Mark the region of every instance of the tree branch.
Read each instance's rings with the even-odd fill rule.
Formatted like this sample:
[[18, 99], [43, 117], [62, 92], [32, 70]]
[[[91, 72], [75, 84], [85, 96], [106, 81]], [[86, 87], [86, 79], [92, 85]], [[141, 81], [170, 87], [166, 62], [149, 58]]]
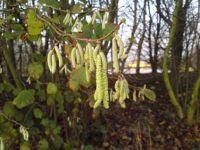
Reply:
[[74, 37], [72, 34], [66, 33], [55, 26], [50, 22], [46, 19], [38, 15], [37, 14], [37, 18], [42, 21], [48, 24], [56, 33], [58, 35], [62, 37], [67, 37], [74, 40], [78, 41], [82, 41], [89, 42], [98, 43], [104, 40], [111, 35], [116, 31], [118, 30], [120, 26], [123, 22], [122, 20], [111, 32], [110, 32], [104, 36], [101, 37], [96, 39], [84, 38]]
[[160, 0], [156, 0], [156, 5], [157, 11], [161, 18], [167, 23], [171, 26], [172, 24], [171, 20], [164, 15], [161, 10], [160, 5]]

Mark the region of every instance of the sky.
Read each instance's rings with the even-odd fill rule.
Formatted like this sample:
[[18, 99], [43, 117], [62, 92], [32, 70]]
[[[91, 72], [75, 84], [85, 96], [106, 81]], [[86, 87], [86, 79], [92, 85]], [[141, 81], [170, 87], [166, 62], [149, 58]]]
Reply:
[[[118, 15], [122, 18], [126, 17], [126, 24], [121, 27], [119, 32], [125, 44], [127, 45], [129, 41], [128, 40], [130, 36], [131, 32], [131, 29], [133, 25], [132, 21], [133, 19], [133, 14], [134, 6], [133, 1], [135, 0], [119, 0], [119, 11]], [[192, 0], [191, 4], [190, 5], [190, 12], [192, 9], [192, 12], [188, 13], [189, 15], [197, 13], [198, 9], [196, 8], [200, 7], [200, 1], [196, 0]], [[129, 61], [136, 59], [136, 57], [134, 57], [136, 53], [137, 46], [136, 45], [138, 44], [134, 44], [132, 48], [131, 54], [129, 58]], [[152, 1], [153, 3], [154, 4], [150, 6], [151, 15], [152, 14], [156, 13], [155, 1], [153, 0]], [[163, 34], [162, 38], [165, 38], [166, 44], [168, 37], [168, 32], [170, 31], [165, 31], [167, 32]], [[139, 39], [138, 34], [139, 36], [138, 32], [136, 32], [135, 37], [136, 37], [136, 41], [140, 40]], [[147, 13], [146, 18], [147, 24], [149, 19], [148, 12], [148, 10]], [[170, 6], [171, 11], [169, 12], [173, 13], [174, 6], [173, 4], [171, 8]], [[144, 43], [146, 46], [142, 47], [148, 51], [147, 42], [146, 44]], [[143, 0], [139, 0], [140, 5], [142, 5]], [[153, 17], [153, 19], [156, 23], [156, 17]], [[140, 24], [139, 26], [141, 29], [142, 25], [142, 24]], [[198, 24], [199, 28], [200, 29], [200, 25], [199, 25]], [[163, 43], [164, 45], [161, 46], [165, 46], [165, 44]], [[198, 31], [200, 31], [200, 30], [197, 30]], [[200, 24], [200, 21], [199, 23]]]

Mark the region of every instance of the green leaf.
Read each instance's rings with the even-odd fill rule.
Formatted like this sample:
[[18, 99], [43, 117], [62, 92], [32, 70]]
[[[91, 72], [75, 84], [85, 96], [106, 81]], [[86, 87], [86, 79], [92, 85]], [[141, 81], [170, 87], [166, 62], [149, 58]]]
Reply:
[[21, 109], [33, 103], [35, 99], [34, 98], [34, 94], [35, 94], [34, 90], [24, 90], [22, 91], [21, 91], [13, 101], [13, 104], [16, 105], [17, 108]]
[[44, 27], [44, 23], [40, 20], [37, 18], [37, 15], [35, 10], [33, 9], [28, 9], [26, 16], [26, 22], [28, 27], [27, 27], [29, 35], [34, 36], [36, 36], [40, 34]]
[[14, 96], [17, 96], [21, 91], [21, 89], [17, 88], [15, 88], [12, 92]]
[[4, 86], [4, 90], [7, 92], [10, 92], [14, 90], [15, 88], [12, 84], [5, 80], [3, 82]]
[[60, 5], [59, 4], [56, 0], [39, 0], [40, 5], [41, 4], [45, 4], [49, 6], [52, 6], [56, 8], [59, 8]]
[[47, 140], [45, 139], [41, 139], [39, 142], [39, 149], [42, 150], [48, 150], [49, 148], [49, 144]]
[[93, 37], [94, 39], [99, 38], [103, 36], [102, 24], [98, 23], [96, 25], [95, 23], [94, 29], [95, 33], [94, 31]]
[[[83, 33], [77, 35], [76, 33], [75, 36], [76, 37], [84, 37], [87, 38], [95, 39], [103, 37], [109, 34], [113, 31], [113, 29], [117, 27], [117, 25], [111, 23], [107, 23], [105, 29], [102, 29], [102, 24], [98, 23], [95, 24], [95, 25], [84, 23], [83, 26]], [[105, 41], [107, 41], [111, 39], [112, 38], [112, 34], [106, 38]], [[96, 32], [93, 32], [94, 31]]]
[[82, 31], [83, 29], [84, 37], [87, 38], [92, 38], [93, 36], [93, 25], [91, 24], [84, 23], [83, 26]]
[[22, 25], [23, 24], [19, 24], [15, 23], [16, 24], [12, 24], [12, 29], [19, 32], [20, 31], [24, 31], [24, 29]]
[[64, 142], [62, 138], [58, 135], [54, 135], [56, 136], [51, 136], [51, 138], [55, 147], [57, 148], [55, 149], [60, 149], [62, 145]]
[[9, 140], [13, 139], [13, 136], [14, 138], [17, 134], [16, 130], [14, 128], [12, 123], [10, 122], [1, 122], [0, 125], [0, 134], [3, 139], [5, 139]]
[[60, 114], [64, 113], [64, 105], [62, 104], [58, 104], [57, 108], [58, 114]]
[[47, 101], [47, 105], [50, 106], [54, 105], [55, 104], [54, 97], [53, 99], [51, 95], [50, 97], [48, 97]]
[[42, 111], [38, 108], [35, 108], [33, 111], [35, 118], [41, 119], [43, 115]]
[[82, 10], [83, 9], [81, 4], [80, 3], [76, 3], [75, 6], [74, 4], [71, 10], [72, 13], [80, 13]]
[[156, 96], [155, 92], [149, 89], [143, 89], [144, 96], [150, 100], [155, 101], [156, 100]]
[[75, 69], [71, 72], [69, 82], [69, 84], [70, 89], [74, 90], [72, 91], [76, 91], [81, 87], [79, 86], [89, 87], [90, 83], [90, 82], [87, 81], [86, 76], [85, 67], [80, 67]]
[[[102, 30], [102, 24], [96, 24], [94, 29], [95, 33], [94, 35], [93, 33], [94, 38], [99, 38], [107, 35], [111, 33], [112, 30], [113, 32], [113, 30], [116, 26], [116, 25], [111, 23], [107, 23], [104, 30], [103, 28]], [[112, 34], [106, 38], [105, 41], [107, 41], [111, 39], [112, 38]]]
[[66, 91], [65, 93], [64, 91], [65, 100], [66, 102], [71, 103], [74, 99], [75, 96], [73, 92], [71, 91]]
[[8, 40], [15, 38], [14, 37], [12, 33], [11, 32], [7, 32], [7, 31], [3, 33], [3, 37], [7, 39]]
[[[112, 23], [107, 23], [105, 27], [105, 29], [103, 29], [103, 33], [102, 33], [104, 36], [108, 34], [112, 31], [113, 31], [113, 29], [117, 27], [117, 25]], [[112, 34], [106, 38], [105, 41], [107, 41], [111, 40], [112, 36]]]
[[6, 116], [11, 117], [15, 116], [16, 109], [12, 103], [10, 102], [6, 102], [3, 107], [3, 112], [4, 112]]
[[0, 93], [2, 93], [3, 92], [5, 88], [4, 83], [0, 83]]
[[26, 142], [25, 142], [21, 144], [20, 145], [20, 150], [31, 150], [30, 147], [30, 143]]
[[69, 82], [69, 88], [74, 91], [76, 91], [80, 88], [80, 84], [78, 80], [74, 79], [70, 79]]
[[64, 98], [61, 92], [58, 92], [56, 95], [55, 99], [59, 104], [63, 104], [64, 102]]
[[5, 114], [7, 116], [11, 118], [15, 118], [17, 121], [21, 121], [23, 118], [23, 113], [22, 115], [21, 111], [17, 110], [15, 106], [13, 105], [11, 101], [9, 101], [5, 103], [3, 107], [3, 111]]
[[[107, 23], [105, 29], [102, 29], [102, 24], [98, 23], [94, 25], [85, 23], [83, 25], [82, 31], [83, 29], [83, 33], [79, 34], [81, 33], [73, 33], [74, 37], [81, 37], [95, 39], [103, 37], [111, 33], [111, 31], [114, 31], [112, 30], [118, 26], [116, 25], [111, 23]], [[113, 34], [110, 35], [104, 40], [107, 41], [111, 39]]]
[[44, 69], [42, 65], [43, 64], [41, 64], [37, 62], [34, 62], [28, 65], [28, 70], [29, 76], [36, 80], [38, 80], [41, 76], [43, 73]]
[[4, 21], [2, 20], [4, 19], [0, 18], [0, 28], [2, 26]]
[[45, 101], [46, 99], [46, 94], [45, 89], [41, 89], [39, 90], [38, 90], [36, 94], [40, 99], [41, 101]]
[[36, 53], [32, 52], [34, 53], [31, 53], [31, 57], [34, 61], [35, 62], [41, 63], [41, 64], [45, 62], [46, 62], [46, 57], [41, 54]]
[[37, 41], [38, 40], [40, 36], [38, 35], [27, 35], [27, 38], [31, 41]]
[[27, 2], [27, 0], [18, 0], [18, 2], [22, 4], [26, 4]]
[[47, 86], [47, 94], [51, 95], [55, 95], [58, 91], [58, 89], [56, 85], [57, 84], [55, 84], [51, 82], [49, 82]]
[[46, 118], [45, 118], [43, 119], [42, 119], [41, 123], [45, 128], [48, 127], [50, 120]]
[[61, 127], [59, 126], [55, 126], [57, 127], [52, 127], [52, 133], [55, 135], [60, 133], [61, 129]]
[[41, 122], [41, 125], [44, 126], [46, 136], [47, 135], [53, 135], [54, 137], [55, 133], [58, 134], [60, 133], [61, 127], [57, 126], [56, 122], [54, 120], [50, 120], [47, 118], [43, 118]]
[[13, 18], [13, 14], [11, 14], [7, 16], [6, 19], [7, 20], [12, 20]]
[[91, 145], [86, 145], [83, 150], [94, 150], [94, 147]]

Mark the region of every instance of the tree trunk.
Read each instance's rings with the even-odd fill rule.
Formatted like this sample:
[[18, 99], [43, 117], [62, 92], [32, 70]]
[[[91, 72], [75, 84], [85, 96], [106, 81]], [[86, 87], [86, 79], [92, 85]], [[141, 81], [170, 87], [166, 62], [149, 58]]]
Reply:
[[158, 65], [158, 57], [159, 45], [159, 41], [158, 41], [160, 36], [161, 24], [161, 18], [158, 18], [158, 22], [156, 28], [156, 35], [154, 39], [155, 43], [154, 49], [154, 53], [152, 65], [152, 71], [153, 73], [157, 73]]
[[22, 85], [20, 81], [20, 79], [17, 73], [16, 68], [13, 63], [13, 61], [12, 61], [5, 44], [4, 45], [5, 41], [5, 40], [0, 39], [0, 41], [1, 47], [0, 47], [3, 54], [3, 56], [8, 67], [9, 71], [10, 72], [15, 83], [17, 87], [17, 88], [22, 89], [23, 86]]
[[198, 101], [199, 92], [200, 86], [200, 76], [199, 76], [194, 85], [194, 87], [192, 93], [192, 98], [188, 106], [187, 117], [187, 123], [190, 125], [192, 125], [194, 119], [194, 115], [197, 107], [196, 106], [196, 105]]
[[176, 96], [178, 96], [180, 86], [179, 88], [179, 77], [180, 63], [181, 63], [183, 48], [183, 41], [184, 31], [186, 19], [185, 18], [185, 14], [182, 5], [183, 5], [182, 0], [178, 0], [176, 6], [177, 4], [176, 10], [177, 12], [175, 17], [177, 17], [176, 22], [177, 29], [174, 32], [174, 36], [175, 36], [172, 42], [171, 55], [171, 68], [172, 80], [171, 78], [173, 85], [172, 83]]
[[137, 56], [136, 69], [136, 74], [140, 74], [140, 66], [141, 56], [142, 46], [144, 39], [145, 31], [143, 31], [142, 37], [140, 39], [138, 46], [137, 52]]
[[[159, 41], [158, 41], [159, 39], [161, 27], [161, 19], [159, 15], [157, 15], [157, 21], [156, 30], [153, 35], [154, 36], [154, 40], [152, 42], [152, 24], [153, 20], [151, 14], [150, 8], [150, 4], [148, 2], [149, 16], [150, 20], [149, 21], [149, 26], [148, 30], [149, 30], [148, 36], [149, 46], [149, 54], [150, 62], [152, 70], [152, 73], [157, 73], [158, 63], [158, 55], [159, 45]], [[154, 43], [154, 47], [153, 48], [152, 43]]]
[[[130, 39], [129, 43], [130, 42], [126, 50], [126, 52], [128, 55], [131, 50], [133, 44], [135, 40], [134, 35], [135, 37], [135, 32], [136, 32], [138, 25], [137, 18], [138, 14], [137, 16], [138, 11], [137, 7], [138, 3], [138, 0], [134, 0], [134, 10], [133, 14], [134, 18], [133, 19], [133, 25], [131, 33]], [[121, 68], [121, 72], [123, 72], [126, 60], [125, 58], [122, 62]]]
[[172, 24], [170, 32], [169, 41], [165, 50], [163, 64], [163, 74], [165, 85], [168, 91], [168, 93], [170, 97], [170, 101], [175, 108], [179, 117], [179, 118], [183, 118], [184, 116], [183, 110], [179, 102], [172, 86], [169, 79], [168, 70], [168, 65], [167, 67], [168, 62], [168, 58], [169, 52], [173, 45], [175, 40], [177, 39], [177, 31], [179, 27], [179, 21], [180, 21], [178, 17], [179, 13], [180, 6], [181, 8], [182, 6], [182, 0], [177, 0], [175, 9], [173, 13], [173, 17]]
[[143, 28], [143, 32], [140, 39], [138, 44], [137, 57], [136, 72], [136, 74], [139, 74], [140, 72], [140, 63], [141, 57], [142, 45], [145, 37], [146, 29], [146, 6], [147, 0], [144, 0], [144, 4], [143, 9], [144, 13], [143, 11], [143, 22], [142, 20]]
[[109, 22], [113, 23], [117, 15], [118, 9], [118, 4], [119, 0], [112, 0], [110, 5], [109, 8], [110, 12], [108, 22]]

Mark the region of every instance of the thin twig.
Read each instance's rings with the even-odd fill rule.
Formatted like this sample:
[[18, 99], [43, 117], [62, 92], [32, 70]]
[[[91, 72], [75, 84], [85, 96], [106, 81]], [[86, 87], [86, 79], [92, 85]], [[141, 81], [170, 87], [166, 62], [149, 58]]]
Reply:
[[11, 119], [2, 112], [0, 110], [0, 115], [1, 115], [6, 119], [11, 122], [12, 122], [17, 125], [22, 126], [23, 126], [23, 125], [15, 120]]
[[104, 40], [111, 35], [116, 31], [118, 30], [120, 26], [123, 22], [121, 22], [110, 32], [104, 36], [101, 37], [96, 39], [84, 38], [74, 37], [72, 34], [66, 33], [61, 30], [54, 25], [46, 19], [45, 18], [38, 15], [37, 14], [37, 18], [42, 21], [48, 24], [56, 33], [57, 34], [62, 37], [68, 37], [77, 41], [82, 41], [89, 42], [98, 43]]
[[[92, 13], [96, 10], [92, 10], [83, 11], [76, 13], [78, 12], [73, 12], [69, 10], [66, 10], [54, 7], [51, 5], [44, 5], [46, 6], [42, 5], [42, 7], [46, 7], [51, 8], [55, 10], [57, 10], [61, 12], [73, 14], [87, 14]], [[104, 11], [108, 12], [112, 12], [116, 11], [116, 9], [112, 10], [104, 9], [100, 9], [100, 11], [99, 8], [96, 8], [97, 11], [98, 9], [100, 13], [101, 12], [105, 12]]]

